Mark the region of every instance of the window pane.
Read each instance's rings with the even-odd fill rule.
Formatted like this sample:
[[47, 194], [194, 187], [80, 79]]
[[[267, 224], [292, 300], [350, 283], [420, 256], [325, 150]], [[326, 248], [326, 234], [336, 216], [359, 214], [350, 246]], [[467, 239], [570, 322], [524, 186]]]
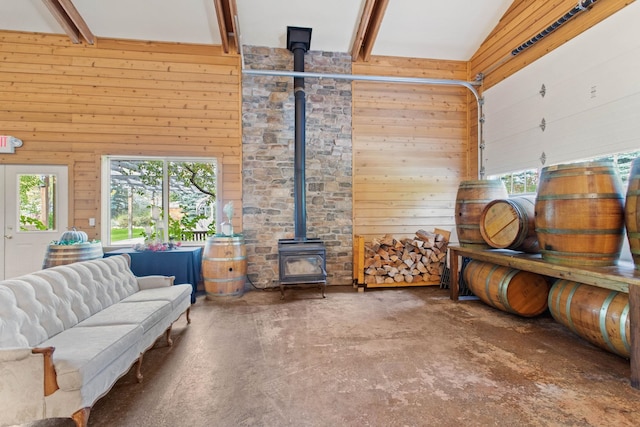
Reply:
[[111, 243], [122, 244], [128, 244], [143, 243], [145, 239], [153, 240], [157, 238], [162, 240], [162, 216], [163, 160], [111, 160], [110, 191]]
[[214, 163], [198, 162], [170, 161], [168, 165], [169, 179], [169, 216], [168, 220], [169, 232], [169, 238], [181, 241], [199, 241], [206, 240], [206, 236], [214, 234], [215, 230], [216, 171]]
[[529, 170], [527, 171], [526, 172], [526, 180], [525, 193], [535, 193], [537, 192], [538, 180], [538, 171], [536, 170]]
[[18, 209], [19, 215], [19, 230], [22, 232], [27, 232], [48, 231], [55, 230], [55, 216], [56, 175], [50, 175], [22, 174], [18, 176], [19, 188], [19, 205]]

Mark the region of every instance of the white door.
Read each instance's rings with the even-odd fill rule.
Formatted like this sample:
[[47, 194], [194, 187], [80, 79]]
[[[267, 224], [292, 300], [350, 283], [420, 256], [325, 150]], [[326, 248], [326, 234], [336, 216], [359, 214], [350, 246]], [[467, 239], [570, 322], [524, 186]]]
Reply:
[[56, 240], [65, 231], [68, 224], [68, 172], [66, 166], [28, 165], [0, 165], [1, 185], [0, 194], [4, 199], [3, 209], [0, 209], [0, 224], [4, 230], [0, 253], [0, 278], [10, 278], [40, 270], [43, 263], [47, 247], [51, 241]]

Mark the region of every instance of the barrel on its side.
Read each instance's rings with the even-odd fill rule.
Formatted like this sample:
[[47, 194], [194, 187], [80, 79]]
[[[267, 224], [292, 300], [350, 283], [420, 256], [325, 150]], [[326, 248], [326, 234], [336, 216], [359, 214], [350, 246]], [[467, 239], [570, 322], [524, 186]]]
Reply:
[[506, 199], [500, 199], [490, 202], [483, 210], [480, 221], [480, 232], [486, 243], [495, 248], [505, 248], [532, 253], [538, 253], [539, 249], [535, 227], [535, 196], [519, 196]]
[[625, 222], [630, 250], [636, 269], [640, 269], [640, 158], [636, 158], [632, 163], [626, 196], [625, 211]]
[[566, 265], [587, 266], [604, 266], [615, 265], [619, 257], [624, 236], [624, 198], [620, 180], [611, 161], [601, 161], [551, 166], [542, 169], [535, 208], [535, 226], [542, 257], [549, 262]]
[[241, 296], [244, 292], [244, 288], [246, 280], [247, 266], [246, 249], [244, 244], [244, 240], [241, 236], [225, 237], [212, 236], [208, 238], [206, 242], [203, 254], [202, 267], [202, 272], [207, 299], [215, 299], [222, 296]]
[[559, 278], [553, 285], [550, 292], [548, 301], [549, 309], [554, 319], [585, 339], [597, 346], [624, 357], [630, 357], [630, 340], [629, 301], [628, 294], [570, 281]]
[[43, 263], [43, 269], [61, 265], [65, 265], [77, 262], [101, 258], [103, 257], [103, 250], [101, 242], [85, 242], [69, 245], [62, 245], [52, 244], [48, 245]]
[[455, 213], [456, 230], [458, 235], [458, 239], [461, 246], [470, 247], [489, 247], [483, 238], [480, 232], [480, 218], [485, 207], [488, 203], [496, 199], [503, 199], [509, 197], [504, 183], [500, 180], [471, 180], [461, 182], [458, 189], [456, 198]]
[[500, 310], [525, 317], [532, 317], [543, 313], [547, 308], [547, 303], [550, 286], [545, 276], [532, 273], [490, 263], [473, 260], [467, 264], [464, 270], [463, 277], [469, 289], [485, 303]]

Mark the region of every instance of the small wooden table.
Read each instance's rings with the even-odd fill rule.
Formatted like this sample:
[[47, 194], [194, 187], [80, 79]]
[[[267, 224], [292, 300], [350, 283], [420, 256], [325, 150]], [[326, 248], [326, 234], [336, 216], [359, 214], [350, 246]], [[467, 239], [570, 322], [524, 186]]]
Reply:
[[640, 271], [635, 270], [634, 264], [620, 261], [619, 265], [607, 267], [578, 267], [554, 264], [544, 261], [540, 254], [527, 254], [510, 250], [494, 249], [483, 249], [467, 247], [450, 246], [450, 298], [456, 302], [459, 297], [459, 284], [458, 279], [459, 257], [465, 257], [557, 278], [569, 280], [590, 285], [622, 292], [629, 294], [630, 346], [631, 386], [640, 390]]

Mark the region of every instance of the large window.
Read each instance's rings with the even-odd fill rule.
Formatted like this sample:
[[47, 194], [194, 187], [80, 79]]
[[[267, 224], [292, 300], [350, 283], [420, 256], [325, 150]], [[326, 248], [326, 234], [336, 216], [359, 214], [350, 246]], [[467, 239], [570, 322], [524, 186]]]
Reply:
[[118, 246], [131, 245], [148, 241], [165, 242], [169, 241], [194, 242], [206, 240], [206, 236], [215, 234], [216, 215], [217, 164], [215, 159], [149, 158], [129, 158], [106, 156], [103, 162], [103, 194], [109, 195], [103, 199], [105, 203], [104, 210], [107, 219], [103, 227], [103, 241], [108, 245]]
[[[521, 171], [489, 177], [493, 179], [500, 179], [504, 182], [508, 192], [510, 195], [527, 194], [536, 194], [539, 176], [539, 171], [534, 169], [530, 170]], [[613, 162], [621, 179], [625, 191], [627, 186], [632, 162], [635, 158], [640, 157], [640, 151], [634, 151], [632, 152], [616, 153], [616, 154], [581, 160], [579, 161], [601, 161], [608, 160]]]

